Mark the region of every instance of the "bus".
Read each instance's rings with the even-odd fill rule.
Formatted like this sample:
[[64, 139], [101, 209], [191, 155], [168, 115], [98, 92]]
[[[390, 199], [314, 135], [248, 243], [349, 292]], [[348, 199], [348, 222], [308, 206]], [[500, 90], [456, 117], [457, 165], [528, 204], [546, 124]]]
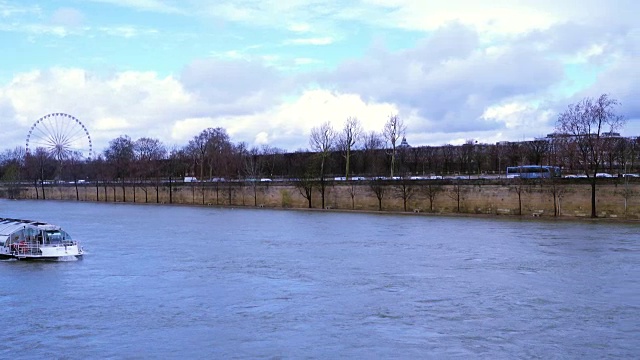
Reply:
[[506, 173], [506, 177], [509, 178], [535, 179], [542, 178], [556, 178], [561, 177], [561, 171], [560, 167], [556, 166], [527, 165], [524, 166], [507, 167]]

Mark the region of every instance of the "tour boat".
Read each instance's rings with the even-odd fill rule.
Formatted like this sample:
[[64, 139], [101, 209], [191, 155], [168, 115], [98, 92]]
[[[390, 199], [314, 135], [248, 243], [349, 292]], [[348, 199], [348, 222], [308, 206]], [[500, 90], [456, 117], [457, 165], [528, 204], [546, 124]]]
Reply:
[[38, 259], [43, 260], [63, 260], [83, 257], [83, 250], [78, 242], [72, 239], [70, 235], [59, 226], [42, 222], [36, 221], [5, 218], [0, 218], [0, 258], [5, 259], [34, 260]]

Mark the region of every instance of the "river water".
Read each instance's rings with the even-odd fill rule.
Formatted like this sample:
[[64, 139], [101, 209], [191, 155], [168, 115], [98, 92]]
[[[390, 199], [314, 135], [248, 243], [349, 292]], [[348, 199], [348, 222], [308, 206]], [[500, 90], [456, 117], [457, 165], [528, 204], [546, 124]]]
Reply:
[[105, 358], [222, 359], [247, 358], [393, 359], [502, 358], [582, 359], [587, 358], [640, 358], [640, 226], [633, 224], [533, 221], [371, 214], [144, 205], [0, 200], [0, 217], [26, 218], [59, 224], [84, 245], [87, 254], [82, 260], [70, 262], [0, 261], [0, 358], [63, 358], [72, 359]]

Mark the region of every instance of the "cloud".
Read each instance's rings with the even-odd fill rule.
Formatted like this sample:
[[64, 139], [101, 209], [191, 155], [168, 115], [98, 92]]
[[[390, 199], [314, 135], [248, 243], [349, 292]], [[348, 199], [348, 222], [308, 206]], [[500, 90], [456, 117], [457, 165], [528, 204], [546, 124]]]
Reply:
[[25, 5], [11, 4], [4, 1], [0, 1], [0, 17], [8, 18], [13, 17], [20, 15], [37, 15], [41, 13], [41, 7], [34, 5]]
[[70, 8], [61, 8], [53, 12], [51, 19], [52, 23], [56, 25], [67, 27], [76, 27], [82, 25], [84, 22], [84, 16], [81, 12], [76, 9]]
[[328, 121], [338, 130], [342, 128], [345, 120], [349, 117], [357, 117], [362, 119], [363, 127], [368, 131], [379, 131], [383, 126], [389, 115], [398, 112], [392, 104], [368, 102], [363, 101], [358, 95], [338, 93], [325, 90], [314, 89], [304, 91], [292, 101], [284, 101], [265, 111], [257, 113], [247, 113], [235, 115], [224, 115], [192, 118], [176, 121], [172, 129], [172, 138], [176, 141], [185, 143], [204, 129], [210, 127], [222, 127], [226, 129], [234, 141], [242, 141], [254, 145], [262, 145], [267, 144], [291, 150], [308, 148], [308, 138], [312, 128]]
[[118, 6], [131, 8], [144, 11], [149, 11], [163, 13], [176, 14], [180, 14], [184, 12], [181, 10], [179, 1], [175, 6], [171, 5], [167, 5], [167, 1], [155, 0], [87, 0], [93, 2], [109, 4]]
[[[94, 142], [94, 148], [98, 153], [114, 138], [125, 134], [134, 139], [145, 136], [158, 138], [169, 145], [184, 145], [194, 136], [207, 127], [224, 127], [235, 141], [253, 144], [264, 144], [268, 141], [274, 146], [294, 149], [307, 146], [309, 130], [325, 121], [332, 121], [336, 128], [340, 128], [347, 117], [354, 116], [361, 117], [367, 130], [380, 130], [388, 115], [398, 110], [391, 104], [365, 101], [359, 95], [318, 89], [297, 90], [271, 71], [256, 63], [231, 63], [213, 60], [195, 63], [186, 68], [181, 78], [159, 77], [157, 73], [128, 71], [102, 76], [82, 69], [56, 68], [45, 71], [34, 71], [18, 74], [6, 86], [0, 87], [0, 107], [6, 126], [24, 130], [25, 138], [29, 127], [39, 118], [52, 112], [66, 112], [81, 120], [87, 127]], [[6, 138], [0, 133], [0, 142], [13, 146], [21, 145], [20, 139]]]
[[334, 86], [379, 101], [397, 104], [406, 114], [416, 110], [422, 124], [414, 124], [418, 129], [427, 127], [434, 131], [443, 132], [476, 131], [496, 129], [503, 124], [481, 117], [487, 108], [514, 98], [529, 99], [537, 96], [562, 78], [562, 64], [549, 60], [546, 54], [534, 51], [517, 42], [504, 44], [498, 47], [480, 48], [477, 33], [464, 26], [453, 24], [439, 30], [412, 49], [394, 53], [386, 50], [372, 50], [365, 58], [345, 63], [333, 72], [328, 73], [323, 79], [324, 86]]
[[383, 17], [367, 17], [365, 21], [370, 21], [379, 26], [392, 27], [396, 26], [411, 30], [433, 31], [450, 23], [460, 23], [473, 28], [483, 33], [502, 34], [513, 34], [524, 33], [533, 29], [545, 29], [558, 20], [556, 15], [530, 2], [524, 1], [518, 2], [499, 0], [490, 3], [464, 0], [452, 0], [445, 2], [430, 2], [409, 0], [389, 1], [373, 0], [366, 2], [380, 12], [388, 13]]
[[602, 94], [606, 93], [612, 98], [618, 100], [620, 104], [616, 108], [617, 113], [624, 116], [627, 121], [626, 128], [628, 129], [627, 133], [631, 133], [635, 135], [640, 135], [640, 91], [638, 87], [638, 79], [640, 79], [640, 70], [637, 56], [627, 56], [619, 59], [614, 66], [610, 67], [599, 75], [595, 83], [590, 87], [578, 93], [572, 99], [573, 103], [584, 97], [596, 98]]
[[[0, 103], [9, 103], [16, 115], [5, 120], [14, 126], [24, 128], [25, 138], [28, 129], [37, 119], [47, 114], [57, 112], [66, 112], [81, 120], [88, 128], [97, 149], [109, 141], [125, 132], [133, 138], [148, 136], [169, 139], [170, 127], [159, 125], [170, 123], [187, 113], [194, 107], [193, 95], [186, 93], [180, 83], [171, 77], [160, 78], [153, 72], [122, 72], [103, 78], [82, 69], [55, 68], [47, 71], [35, 71], [19, 74], [5, 87], [0, 89]], [[1, 139], [6, 143], [15, 142], [15, 139]]]
[[132, 128], [131, 124], [124, 118], [104, 117], [97, 119], [94, 123], [94, 130], [102, 132], [108, 131], [111, 132], [121, 132], [124, 134]]
[[302, 38], [292, 39], [285, 41], [285, 44], [294, 45], [329, 45], [333, 43], [334, 39], [330, 37], [317, 37], [313, 38]]
[[193, 62], [184, 68], [180, 76], [180, 81], [187, 90], [197, 95], [200, 100], [209, 104], [203, 107], [201, 111], [212, 112], [223, 115], [257, 111], [263, 110], [274, 102], [283, 90], [283, 80], [276, 71], [266, 66], [261, 61], [239, 59], [234, 61], [217, 59], [202, 59]]
[[128, 38], [132, 38], [147, 35], [155, 35], [159, 33], [158, 29], [148, 28], [144, 28], [135, 26], [127, 25], [121, 25], [119, 26], [106, 26], [98, 27], [94, 29], [101, 33], [111, 36], [115, 37]]
[[[414, 0], [303, 1], [293, 0], [271, 1], [242, 0], [207, 2], [192, 0], [95, 0], [103, 5], [76, 6], [78, 10], [11, 6], [0, 0], [0, 36], [10, 44], [34, 40], [33, 55], [17, 65], [5, 59], [1, 67], [36, 70], [3, 70], [0, 86], [0, 114], [11, 129], [28, 128], [34, 120], [50, 112], [68, 112], [86, 123], [98, 149], [119, 135], [156, 137], [169, 144], [183, 144], [206, 127], [225, 127], [235, 141], [276, 146], [293, 150], [307, 147], [309, 130], [327, 120], [340, 129], [345, 118], [356, 115], [369, 131], [379, 131], [390, 114], [399, 114], [408, 126], [408, 140], [412, 145], [453, 143], [473, 138], [484, 142], [530, 138], [551, 132], [557, 113], [582, 97], [607, 93], [621, 101], [620, 111], [635, 125], [640, 122], [637, 58], [640, 51], [639, 33], [635, 24], [636, 3], [621, 0], [616, 7], [594, 0], [557, 2], [549, 0], [497, 1], [482, 6], [470, 1], [427, 2]], [[94, 8], [104, 10], [106, 5], [120, 6], [132, 25], [101, 21], [86, 26], [83, 15], [95, 20]], [[118, 58], [108, 58], [106, 41], [94, 48], [86, 44], [116, 36]], [[108, 65], [108, 70], [78, 57], [62, 57], [72, 52]], [[0, 143], [20, 145], [23, 140], [0, 135]], [[152, 63], [136, 62], [135, 58], [155, 58]], [[48, 47], [55, 47], [57, 53], [39, 54]], [[189, 28], [176, 35], [175, 29]], [[71, 66], [56, 68], [60, 62]]]

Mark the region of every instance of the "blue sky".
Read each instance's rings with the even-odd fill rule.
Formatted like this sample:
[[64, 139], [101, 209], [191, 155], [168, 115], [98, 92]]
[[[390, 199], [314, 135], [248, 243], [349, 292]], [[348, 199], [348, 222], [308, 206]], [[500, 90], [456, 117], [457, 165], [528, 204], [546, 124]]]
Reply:
[[470, 139], [488, 143], [536, 138], [553, 131], [558, 112], [585, 96], [596, 97], [605, 92], [622, 102], [618, 111], [628, 119], [622, 134], [640, 136], [640, 66], [640, 30], [636, 24], [640, 6], [633, 0], [610, 1], [534, 0], [513, 1], [325, 0], [237, 0], [233, 1], [181, 0], [0, 0], [0, 41], [5, 49], [0, 59], [0, 143], [4, 149], [24, 145], [29, 128], [43, 115], [59, 112], [69, 113], [84, 122], [94, 141], [94, 151], [101, 152], [112, 138], [125, 134], [134, 139], [154, 136], [169, 146], [182, 146], [206, 127], [225, 127], [234, 142], [246, 142], [249, 146], [270, 145], [292, 151], [307, 147], [310, 129], [328, 120], [339, 130], [348, 117], [358, 117], [367, 131], [379, 131], [390, 114], [398, 114], [407, 125], [407, 140], [413, 145], [458, 144]]

